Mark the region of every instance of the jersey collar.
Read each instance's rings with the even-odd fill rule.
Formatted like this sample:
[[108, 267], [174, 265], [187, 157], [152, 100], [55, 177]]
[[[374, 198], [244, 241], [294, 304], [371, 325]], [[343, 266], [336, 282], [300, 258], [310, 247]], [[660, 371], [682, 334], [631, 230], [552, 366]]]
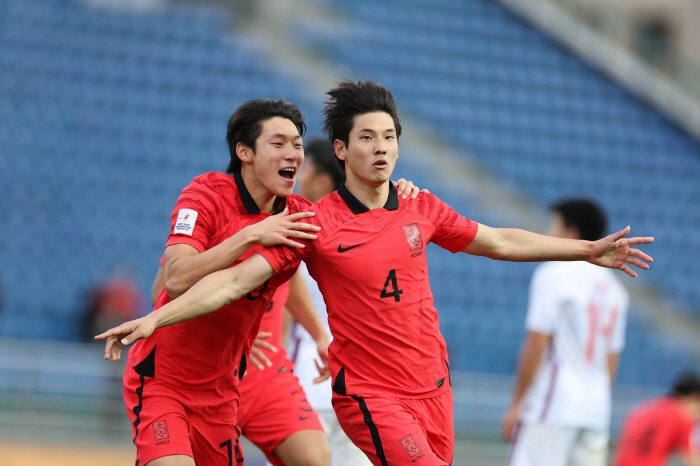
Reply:
[[[355, 215], [358, 215], [369, 211], [370, 209], [352, 195], [346, 187], [345, 182], [341, 182], [337, 191], [340, 196]], [[388, 198], [383, 208], [390, 210], [398, 210], [398, 196], [396, 188], [391, 180], [389, 183], [389, 193]]]
[[[259, 208], [244, 184], [242, 177], [240, 172], [235, 172], [233, 176], [239, 193], [239, 196], [248, 214], [260, 214], [261, 212]], [[273, 214], [279, 214], [286, 208], [287, 198], [276, 197], [275, 201], [273, 205], [275, 210]]]

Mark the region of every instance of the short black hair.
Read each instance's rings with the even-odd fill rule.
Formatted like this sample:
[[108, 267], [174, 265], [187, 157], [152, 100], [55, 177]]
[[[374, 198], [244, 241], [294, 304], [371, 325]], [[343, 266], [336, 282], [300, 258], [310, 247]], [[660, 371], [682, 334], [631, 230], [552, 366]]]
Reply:
[[[325, 106], [323, 110], [323, 131], [332, 144], [336, 140], [340, 140], [349, 145], [349, 135], [354, 125], [354, 118], [359, 115], [375, 112], [385, 112], [391, 116], [396, 130], [397, 140], [400, 136], [402, 130], [398, 112], [398, 108], [391, 92], [379, 82], [367, 79], [356, 82], [348, 80], [343, 81], [335, 88], [329, 90], [326, 94], [329, 98], [324, 102]], [[337, 158], [341, 172], [345, 172], [345, 162]]]
[[670, 395], [677, 398], [688, 396], [694, 394], [700, 395], [700, 379], [696, 373], [692, 372], [684, 372], [675, 381]]
[[332, 144], [326, 139], [319, 137], [315, 137], [305, 144], [305, 158], [313, 160], [316, 169], [316, 173], [325, 173], [329, 175], [333, 181], [333, 185], [337, 188], [340, 183], [345, 180], [345, 176], [340, 170], [337, 163], [337, 158]]
[[304, 121], [304, 116], [296, 105], [281, 98], [277, 100], [262, 98], [245, 103], [237, 109], [228, 122], [227, 131], [227, 139], [231, 160], [226, 172], [230, 174], [240, 172], [242, 163], [236, 153], [236, 147], [239, 142], [251, 148], [254, 154], [256, 149], [255, 143], [262, 131], [262, 123], [274, 117], [286, 118], [294, 124], [303, 138], [307, 126]]
[[605, 212], [596, 204], [590, 200], [582, 199], [570, 199], [557, 202], [551, 206], [551, 210], [561, 216], [564, 222], [567, 227], [575, 226], [579, 231], [581, 240], [595, 241], [603, 237], [607, 229], [607, 218]]

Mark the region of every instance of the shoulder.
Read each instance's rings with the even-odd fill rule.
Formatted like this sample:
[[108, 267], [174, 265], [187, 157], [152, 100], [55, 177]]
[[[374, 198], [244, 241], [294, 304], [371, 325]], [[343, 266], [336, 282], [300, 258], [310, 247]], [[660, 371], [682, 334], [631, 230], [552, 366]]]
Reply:
[[308, 210], [313, 205], [310, 201], [303, 197], [296, 194], [293, 194], [287, 198], [287, 205], [292, 213]]
[[210, 191], [217, 192], [225, 187], [235, 187], [235, 183], [232, 177], [223, 173], [217, 172], [207, 172], [194, 178], [188, 186], [189, 188], [193, 188]]
[[400, 209], [405, 209], [413, 211], [427, 218], [434, 218], [444, 212], [444, 208], [449, 208], [449, 205], [431, 193], [421, 193], [415, 198], [408, 197], [407, 199], [399, 199], [399, 205]]

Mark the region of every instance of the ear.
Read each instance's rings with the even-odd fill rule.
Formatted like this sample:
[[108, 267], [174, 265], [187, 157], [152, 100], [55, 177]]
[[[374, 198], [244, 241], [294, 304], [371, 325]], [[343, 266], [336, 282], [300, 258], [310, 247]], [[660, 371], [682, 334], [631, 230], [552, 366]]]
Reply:
[[238, 142], [236, 146], [236, 153], [240, 160], [245, 163], [252, 163], [254, 154], [251, 148], [247, 146], [242, 142]]
[[338, 158], [339, 159], [345, 161], [346, 159], [346, 155], [347, 149], [346, 144], [342, 141], [338, 139], [337, 138], [334, 142], [334, 147], [335, 153]]

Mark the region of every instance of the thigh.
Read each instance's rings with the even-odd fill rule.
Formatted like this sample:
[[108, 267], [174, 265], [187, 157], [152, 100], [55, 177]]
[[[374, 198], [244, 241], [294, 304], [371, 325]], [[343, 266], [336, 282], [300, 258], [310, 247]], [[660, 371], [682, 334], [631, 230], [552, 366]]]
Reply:
[[186, 408], [187, 400], [183, 400], [181, 395], [177, 389], [150, 378], [137, 375], [131, 368], [127, 368], [124, 378], [124, 398], [128, 416], [132, 425], [132, 439], [137, 449], [136, 463], [145, 465], [155, 459], [175, 455], [185, 455], [193, 458], [192, 441], [189, 431], [189, 421]]
[[[274, 465], [282, 465], [281, 460], [275, 454], [275, 450], [288, 438], [295, 433], [305, 431], [325, 432], [317, 413], [309, 403], [303, 389], [289, 367], [284, 366], [280, 369], [270, 373], [266, 378], [243, 380], [246, 385], [241, 388], [241, 410], [245, 415], [240, 417], [242, 434], [264, 452], [268, 460]], [[320, 435], [320, 441], [309, 446], [313, 452], [322, 453], [329, 450], [325, 435]]]
[[451, 464], [454, 452], [453, 398], [451, 388], [444, 391], [440, 396], [430, 398], [404, 401], [417, 416], [426, 433], [429, 444], [432, 450], [440, 458]]
[[401, 400], [392, 398], [349, 396], [333, 393], [333, 405], [340, 425], [355, 445], [360, 448], [375, 466], [399, 465], [444, 466], [449, 465], [449, 459], [442, 459], [432, 450], [424, 427], [419, 420], [420, 413], [415, 412]]
[[605, 466], [607, 463], [609, 436], [608, 432], [595, 430], [583, 429], [580, 433], [574, 445], [569, 466]]
[[508, 466], [566, 466], [568, 462], [577, 434], [578, 429], [552, 426], [541, 424], [533, 424], [521, 423], [517, 428], [514, 441], [509, 454]]
[[237, 401], [237, 391], [232, 388], [221, 388], [210, 390], [199, 391], [197, 403], [192, 405], [193, 410], [190, 414], [190, 428], [193, 441], [193, 452], [197, 465], [228, 466], [243, 463], [244, 458], [240, 440], [240, 429], [236, 423]]
[[342, 429], [337, 419], [335, 412], [331, 410], [321, 410], [318, 412], [321, 420], [326, 431], [331, 454], [332, 466], [371, 466], [371, 462], [363, 452], [356, 446], [352, 442]]

